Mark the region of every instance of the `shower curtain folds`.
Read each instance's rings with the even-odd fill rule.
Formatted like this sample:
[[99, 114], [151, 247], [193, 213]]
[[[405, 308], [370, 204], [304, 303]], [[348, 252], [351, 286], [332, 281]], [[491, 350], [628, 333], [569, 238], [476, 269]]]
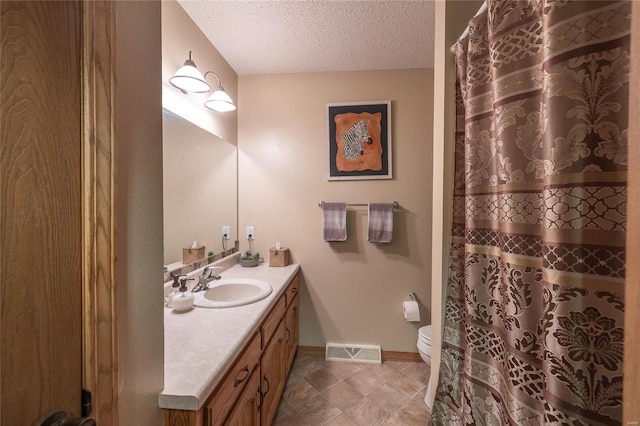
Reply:
[[487, 9], [469, 21], [469, 33], [456, 44], [457, 83], [455, 150], [455, 180], [452, 237], [445, 305], [442, 359], [431, 421], [435, 425], [616, 425], [622, 422], [622, 386], [626, 204], [629, 46], [630, 40], [630, 1], [539, 1], [487, 0]]

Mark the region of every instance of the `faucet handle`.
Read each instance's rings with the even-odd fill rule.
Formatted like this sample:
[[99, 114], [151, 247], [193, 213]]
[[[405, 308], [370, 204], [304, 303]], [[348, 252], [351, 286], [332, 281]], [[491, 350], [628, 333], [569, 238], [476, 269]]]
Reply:
[[205, 278], [207, 278], [213, 274], [213, 270], [216, 269], [224, 269], [223, 267], [217, 266], [212, 266], [210, 265], [205, 267], [202, 273], [202, 277]]
[[180, 286], [180, 282], [181, 278], [186, 278], [186, 275], [176, 274], [171, 273], [171, 278], [172, 276], [173, 282], [172, 287], [176, 288]]

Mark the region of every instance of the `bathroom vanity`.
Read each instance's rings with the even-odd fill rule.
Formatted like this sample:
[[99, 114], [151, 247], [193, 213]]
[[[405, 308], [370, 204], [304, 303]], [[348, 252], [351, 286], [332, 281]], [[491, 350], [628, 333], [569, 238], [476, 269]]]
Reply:
[[251, 269], [236, 265], [222, 272], [223, 278], [259, 279], [268, 282], [274, 291], [266, 298], [252, 304], [230, 308], [215, 309], [195, 307], [189, 312], [177, 313], [165, 307], [165, 385], [157, 400], [164, 413], [164, 425], [171, 425], [270, 425], [277, 409], [287, 376], [293, 362], [298, 344], [299, 280], [299, 264], [294, 264], [283, 267], [272, 267], [262, 264]]

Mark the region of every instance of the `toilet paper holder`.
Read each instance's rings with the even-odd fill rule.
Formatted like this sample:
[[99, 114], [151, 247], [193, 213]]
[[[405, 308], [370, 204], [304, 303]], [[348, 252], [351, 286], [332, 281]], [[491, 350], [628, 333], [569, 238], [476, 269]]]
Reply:
[[416, 293], [412, 291], [409, 295], [409, 301], [403, 301], [402, 305], [403, 313], [405, 321], [414, 322], [420, 322], [420, 308]]

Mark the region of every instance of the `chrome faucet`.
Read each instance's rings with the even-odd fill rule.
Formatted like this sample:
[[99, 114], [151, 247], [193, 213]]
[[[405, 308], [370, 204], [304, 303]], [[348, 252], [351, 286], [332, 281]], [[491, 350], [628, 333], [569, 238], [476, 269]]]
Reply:
[[223, 269], [222, 267], [212, 266], [208, 266], [204, 268], [202, 273], [198, 279], [198, 283], [193, 287], [192, 292], [197, 292], [205, 290], [208, 288], [208, 283], [214, 280], [218, 280], [222, 277], [214, 273], [214, 269]]

